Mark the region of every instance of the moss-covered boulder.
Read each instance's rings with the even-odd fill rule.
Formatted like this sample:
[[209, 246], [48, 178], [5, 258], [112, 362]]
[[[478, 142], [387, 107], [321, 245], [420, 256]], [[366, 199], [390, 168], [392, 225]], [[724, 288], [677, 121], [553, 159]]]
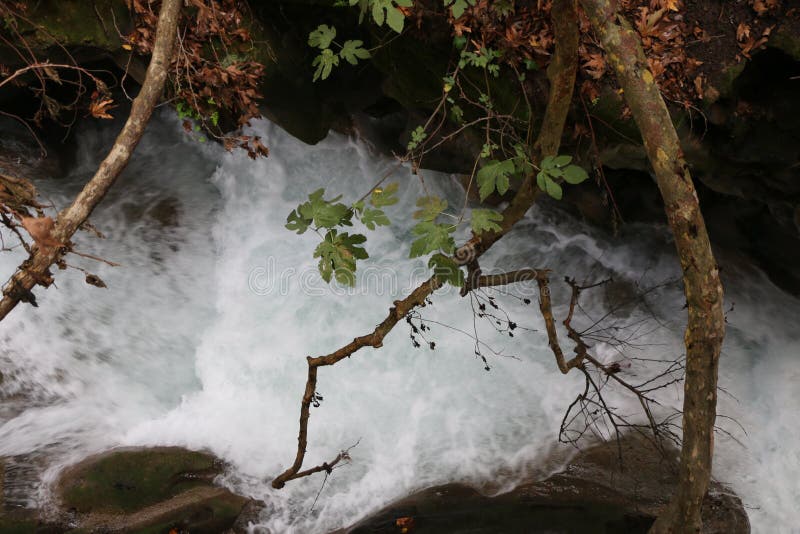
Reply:
[[224, 531], [232, 526], [248, 500], [212, 484], [214, 479], [223, 469], [222, 463], [209, 454], [178, 448], [118, 450], [92, 457], [66, 470], [55, 486], [60, 504], [70, 517], [68, 523], [78, 528], [74, 532], [93, 532], [97, 531], [167, 533], [174, 528], [195, 533], [212, 533]]

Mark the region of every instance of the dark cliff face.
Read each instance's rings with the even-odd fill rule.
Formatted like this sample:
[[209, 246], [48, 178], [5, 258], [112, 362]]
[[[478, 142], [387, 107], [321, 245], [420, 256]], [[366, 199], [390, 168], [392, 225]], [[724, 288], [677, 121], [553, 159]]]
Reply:
[[[714, 246], [743, 254], [765, 270], [775, 283], [797, 295], [800, 290], [800, 195], [800, 21], [789, 16], [772, 33], [768, 49], [755, 53], [750, 61], [736, 61], [736, 37], [695, 44], [692, 52], [703, 61], [704, 74], [715, 89], [706, 91], [706, 100], [689, 110], [674, 109], [674, 118], [683, 138]], [[312, 83], [314, 51], [307, 45], [308, 33], [321, 23], [335, 25], [340, 33], [375, 47], [384, 36], [380, 31], [358, 23], [357, 13], [322, 0], [284, 0], [277, 2], [250, 0], [254, 20], [247, 22], [254, 34], [254, 56], [267, 66], [262, 83], [265, 115], [301, 140], [313, 144], [324, 138], [331, 129], [364, 137], [385, 153], [402, 152], [413, 129], [425, 120], [440, 95], [442, 79], [452, 55], [450, 27], [432, 19], [375, 51], [371, 60], [336, 69], [327, 81]], [[569, 127], [561, 149], [588, 168], [596, 159], [602, 162], [607, 188], [602, 179], [568, 189], [562, 207], [611, 230], [622, 221], [664, 221], [663, 209], [633, 122], [621, 118], [621, 99], [612, 89], [588, 107], [597, 135], [596, 155], [586, 137], [573, 137]], [[90, 13], [80, 16], [85, 3], [69, 0], [62, 2], [39, 2], [31, 17], [45, 22], [49, 31], [24, 33], [39, 56], [55, 59], [65, 51], [53, 43], [58, 36], [78, 61], [112, 72], [111, 85], [127, 65], [131, 79], [143, 72], [146, 59], [135, 59], [131, 65], [119, 39], [104, 21], [113, 17], [123, 34], [131, 23], [122, 0], [106, 0]], [[483, 141], [468, 130], [424, 159], [422, 167], [453, 173], [469, 173]], [[33, 110], [37, 104], [29, 87], [6, 87], [0, 93], [0, 110]], [[518, 84], [503, 76], [492, 82], [492, 95], [511, 110], [522, 98]], [[533, 117], [543, 109], [547, 86], [543, 72], [531, 72], [528, 80]], [[587, 112], [576, 99], [570, 120], [585, 123]], [[703, 2], [687, 2], [695, 17], [704, 18]], [[64, 131], [47, 123], [53, 142], [59, 143]], [[13, 69], [15, 59], [0, 45], [0, 58]], [[712, 35], [735, 32], [730, 27], [705, 28]], [[719, 24], [716, 11], [704, 24]], [[55, 94], [65, 87], [52, 84]], [[80, 31], [73, 27], [80, 18]]]
[[[698, 19], [710, 34], [727, 37], [693, 45], [692, 53], [701, 60], [708, 84], [704, 100], [691, 109], [673, 109], [715, 246], [730, 257], [743, 256], [763, 269], [777, 285], [797, 295], [800, 290], [800, 205], [800, 21], [789, 16], [775, 28], [768, 47], [748, 60], [737, 56], [735, 31], [703, 2], [688, 2], [689, 16]], [[325, 82], [311, 83], [311, 55], [305, 36], [320, 22], [335, 23], [342, 33], [376, 44], [379, 36], [356, 24], [346, 10], [329, 8], [330, 3], [285, 0], [281, 2], [253, 2], [255, 10], [275, 42], [277, 75], [265, 91], [267, 115], [306, 142], [315, 143], [330, 129], [363, 136], [385, 153], [403, 152], [411, 131], [425, 120], [440, 96], [441, 80], [453, 53], [449, 26], [425, 21], [421, 31], [400, 37], [376, 52], [371, 61], [356, 68], [340, 68]], [[567, 190], [562, 207], [612, 231], [620, 222], [665, 222], [662, 203], [632, 121], [621, 119], [621, 98], [611, 89], [589, 108], [597, 136], [597, 155], [593, 154], [587, 138], [573, 138], [569, 127], [561, 151], [572, 154], [587, 168], [599, 156], [608, 185], [589, 182]], [[469, 173], [483, 141], [469, 130], [424, 159], [422, 167], [453, 173]], [[502, 76], [492, 85], [492, 94], [515, 110], [514, 102], [522, 101], [519, 85]], [[542, 72], [529, 73], [534, 117], [544, 107], [547, 85]], [[570, 119], [586, 123], [586, 112], [576, 98]]]

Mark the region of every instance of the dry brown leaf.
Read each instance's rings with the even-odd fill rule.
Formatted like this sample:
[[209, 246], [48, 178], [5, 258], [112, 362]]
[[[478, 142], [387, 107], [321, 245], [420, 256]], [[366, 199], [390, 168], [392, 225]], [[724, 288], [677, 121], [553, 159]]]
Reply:
[[742, 42], [746, 41], [751, 35], [751, 30], [749, 25], [741, 21], [738, 26], [736, 31], [736, 35], [737, 41]]
[[588, 75], [594, 79], [598, 79], [602, 77], [606, 70], [606, 62], [602, 53], [591, 53], [587, 54], [582, 66]]
[[85, 277], [85, 282], [90, 285], [100, 288], [107, 288], [105, 282], [96, 275], [89, 273], [87, 273]]
[[113, 106], [113, 99], [106, 97], [97, 100], [93, 100], [90, 104], [89, 109], [91, 115], [96, 118], [109, 119], [113, 119], [113, 116], [107, 112], [117, 106]]
[[48, 78], [60, 85], [62, 84], [59, 76], [56, 70], [50, 66], [44, 65], [42, 68]]
[[48, 216], [44, 217], [27, 217], [23, 216], [20, 221], [22, 226], [30, 235], [39, 247], [43, 248], [54, 247], [60, 247], [64, 245], [52, 237], [51, 233], [55, 224], [52, 218]]
[[698, 75], [693, 81], [696, 93], [699, 98], [702, 99], [704, 98], [704, 75]]
[[405, 534], [409, 532], [414, 528], [415, 524], [414, 518], [406, 516], [407, 517], [403, 517], [397, 518], [395, 523], [398, 528], [399, 526], [401, 534]]

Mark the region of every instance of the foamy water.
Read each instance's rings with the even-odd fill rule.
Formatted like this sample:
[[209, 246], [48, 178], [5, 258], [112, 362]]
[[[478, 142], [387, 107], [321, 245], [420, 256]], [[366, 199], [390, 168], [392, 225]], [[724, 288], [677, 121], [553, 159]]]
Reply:
[[[364, 145], [334, 134], [315, 147], [305, 146], [265, 122], [254, 127], [271, 149], [270, 159], [256, 161], [184, 138], [177, 120], [165, 115], [155, 120], [116, 189], [91, 218], [108, 240], [79, 236], [79, 249], [123, 264], [116, 268], [72, 256], [67, 261], [97, 273], [109, 289], [87, 287], [79, 270], [56, 273], [58, 288], [37, 292], [40, 308], [21, 306], [0, 325], [0, 388], [8, 414], [0, 427], [0, 455], [46, 457], [45, 481], [52, 480], [60, 467], [89, 453], [120, 445], [176, 445], [208, 449], [233, 465], [222, 481], [235, 490], [269, 502], [262, 526], [272, 532], [325, 532], [351, 523], [394, 499], [425, 486], [454, 481], [508, 487], [553, 454], [564, 408], [583, 390], [580, 375], [561, 376], [548, 349], [531, 288], [513, 288], [534, 300], [533, 307], [498, 293], [498, 302], [520, 327], [512, 338], [479, 324], [480, 340], [501, 354], [485, 350], [491, 371], [474, 355], [473, 316], [467, 301], [451, 291], [435, 295], [422, 314], [433, 322], [428, 336], [437, 349], [413, 348], [406, 323], [398, 325], [379, 350], [367, 349], [319, 373], [318, 390], [324, 397], [321, 407], [312, 409], [307, 467], [325, 461], [356, 442], [352, 463], [333, 472], [312, 511], [322, 476], [296, 481], [277, 492], [268, 483], [294, 459], [300, 401], [306, 377], [305, 356], [326, 354], [374, 328], [393, 302], [426, 276], [425, 261], [408, 259], [411, 221], [408, 216], [424, 186], [405, 168], [396, 169], [392, 179], [400, 183], [401, 202], [387, 209], [394, 225], [368, 233], [369, 260], [361, 263], [357, 289], [352, 295], [321, 282], [312, 253], [319, 240], [313, 233], [296, 236], [282, 227], [288, 212], [320, 186], [353, 202], [395, 163], [371, 153]], [[723, 417], [719, 423], [744, 444], [718, 434], [715, 476], [743, 496], [755, 532], [790, 532], [799, 522], [800, 432], [792, 422], [800, 405], [800, 373], [795, 362], [800, 344], [794, 323], [800, 303], [772, 286], [759, 272], [724, 265], [731, 313], [721, 366], [720, 413], [735, 418], [747, 432]], [[483, 268], [547, 267], [553, 270], [554, 297], [561, 317], [568, 297], [563, 275], [593, 282], [611, 276], [622, 285], [647, 287], [678, 277], [678, 265], [665, 229], [631, 225], [615, 240], [555, 210], [537, 208], [487, 255]], [[647, 306], [625, 307], [615, 321], [635, 337], [634, 357], [671, 358], [682, 352], [683, 300], [680, 287], [673, 283], [647, 296]], [[82, 133], [77, 162], [67, 178], [37, 184], [60, 207], [90, 175], [110, 141], [109, 131]], [[464, 196], [453, 177], [425, 173], [427, 187], [460, 207]], [[585, 309], [597, 318], [612, 304], [606, 290], [585, 292]], [[670, 387], [659, 396], [666, 406], [680, 407], [680, 387]], [[0, 253], [0, 269], [9, 275], [21, 256]], [[621, 395], [612, 397], [620, 408], [634, 414], [636, 402]], [[177, 225], [162, 224], [172, 205], [177, 207]], [[647, 374], [642, 362], [634, 362], [628, 376]], [[46, 482], [31, 502], [47, 500]], [[614, 351], [599, 345], [598, 354], [616, 359]]]

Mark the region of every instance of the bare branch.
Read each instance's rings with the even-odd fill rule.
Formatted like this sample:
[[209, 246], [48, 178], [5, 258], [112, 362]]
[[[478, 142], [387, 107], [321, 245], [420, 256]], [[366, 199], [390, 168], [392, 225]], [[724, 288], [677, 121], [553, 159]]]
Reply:
[[[3, 297], [0, 303], [0, 321], [18, 304], [21, 295], [28, 295], [36, 284], [48, 286], [53, 282], [49, 272], [50, 266], [61, 259], [70, 248], [70, 240], [72, 236], [102, 199], [129, 161], [132, 153], [143, 135], [145, 127], [162, 93], [167, 75], [167, 69], [172, 56], [178, 19], [182, 2], [178, 0], [165, 0], [162, 5], [156, 36], [156, 41], [144, 84], [133, 103], [129, 117], [109, 153], [101, 163], [93, 178], [89, 181], [70, 206], [61, 212], [51, 234], [54, 242], [62, 243], [63, 246], [35, 247], [29, 259], [24, 262], [3, 289]], [[1, 83], [8, 83], [8, 78]]]

